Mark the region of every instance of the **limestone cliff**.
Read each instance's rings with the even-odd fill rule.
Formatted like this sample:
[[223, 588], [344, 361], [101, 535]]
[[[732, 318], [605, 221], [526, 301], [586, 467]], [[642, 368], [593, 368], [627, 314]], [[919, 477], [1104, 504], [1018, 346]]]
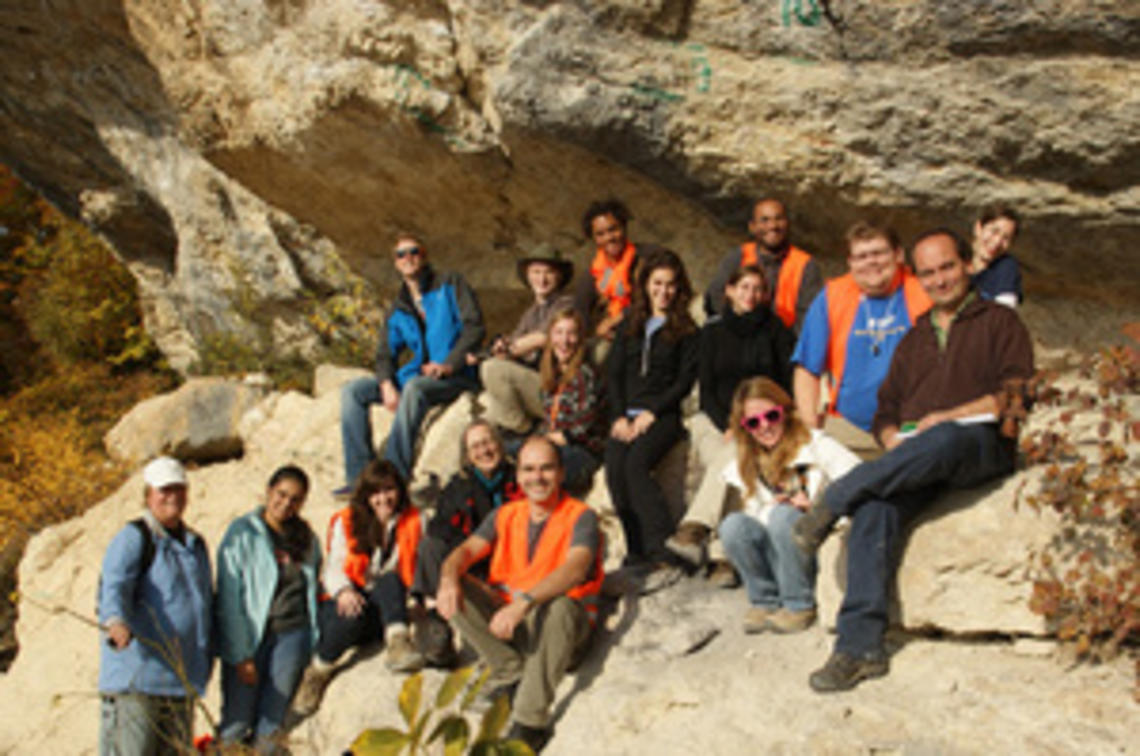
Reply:
[[1032, 298], [1109, 301], [1127, 318], [1140, 292], [1140, 188], [1140, 93], [1140, 7], [1129, 0], [1018, 2], [927, 0], [610, 0], [606, 2], [527, 0], [12, 0], [0, 25], [0, 159], [111, 240], [142, 283], [148, 324], [175, 365], [187, 365], [210, 332], [222, 331], [304, 352], [315, 343], [339, 297], [368, 294], [360, 279], [386, 290], [393, 282], [384, 251], [396, 227], [425, 231], [441, 265], [460, 268], [484, 290], [509, 285], [515, 250], [543, 239], [573, 250], [582, 244], [576, 218], [590, 198], [613, 193], [628, 199], [635, 213], [634, 238], [668, 243], [687, 257], [699, 284], [741, 226], [750, 196], [776, 191], [792, 204], [797, 241], [839, 264], [842, 228], [867, 213], [888, 217], [906, 236], [925, 226], [947, 223], [965, 229], [978, 205], [1001, 200], [1023, 209], [1027, 222], [1018, 246]]

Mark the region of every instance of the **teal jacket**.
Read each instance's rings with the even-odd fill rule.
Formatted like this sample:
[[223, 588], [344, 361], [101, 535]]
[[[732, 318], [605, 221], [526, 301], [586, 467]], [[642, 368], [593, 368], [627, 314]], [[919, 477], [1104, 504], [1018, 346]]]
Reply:
[[[259, 508], [233, 521], [228, 528], [219, 547], [216, 560], [217, 588], [215, 623], [218, 632], [219, 656], [227, 664], [236, 664], [253, 657], [263, 637], [278, 578], [278, 566], [274, 554], [272, 537]], [[301, 567], [306, 579], [312, 646], [316, 647], [318, 635], [317, 614], [317, 596], [321, 554], [319, 539], [312, 537], [310, 553]]]

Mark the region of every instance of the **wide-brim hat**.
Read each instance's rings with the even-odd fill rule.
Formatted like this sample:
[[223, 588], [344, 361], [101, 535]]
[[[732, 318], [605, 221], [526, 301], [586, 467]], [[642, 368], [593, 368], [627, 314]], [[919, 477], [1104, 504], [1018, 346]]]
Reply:
[[533, 263], [543, 263], [554, 267], [560, 274], [559, 290], [567, 286], [573, 276], [574, 270], [573, 262], [563, 258], [561, 252], [548, 243], [540, 243], [531, 249], [529, 253], [518, 259], [516, 268], [519, 279], [529, 288], [526, 273], [527, 268]]

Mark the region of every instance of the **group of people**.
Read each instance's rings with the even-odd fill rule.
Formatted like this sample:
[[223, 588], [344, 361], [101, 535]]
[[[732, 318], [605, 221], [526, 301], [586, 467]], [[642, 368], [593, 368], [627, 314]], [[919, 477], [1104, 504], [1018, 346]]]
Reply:
[[[671, 250], [628, 240], [629, 210], [616, 199], [592, 203], [582, 218], [583, 231], [597, 248], [587, 272], [574, 280], [574, 263], [546, 244], [518, 260], [518, 275], [534, 297], [514, 330], [481, 350], [485, 332], [477, 297], [460, 275], [436, 272], [416, 234], [398, 234], [392, 260], [403, 282], [380, 337], [374, 376], [348, 383], [340, 396], [347, 506], [332, 517], [324, 545], [298, 513], [310, 485], [301, 469], [284, 466], [271, 477], [263, 505], [231, 524], [218, 551], [216, 601], [203, 540], [185, 526], [186, 478], [178, 462], [162, 457], [146, 466], [145, 514], [118, 533], [105, 558], [98, 615], [107, 635], [101, 669], [105, 753], [146, 753], [159, 731], [182, 743], [189, 727], [186, 695], [205, 686], [215, 641], [224, 685], [220, 740], [276, 748], [290, 704], [301, 714], [313, 711], [348, 648], [381, 639], [391, 670], [405, 672], [455, 661], [454, 627], [492, 669], [483, 699], [513, 691], [514, 734], [539, 751], [551, 735], [550, 709], [558, 681], [589, 647], [604, 575], [598, 516], [580, 500], [601, 468], [627, 544], [623, 569], [654, 589], [701, 567], [718, 587], [746, 587], [745, 632], [799, 633], [815, 623], [815, 552], [840, 518], [850, 519], [846, 586], [834, 651], [808, 681], [819, 692], [846, 690], [889, 669], [883, 641], [899, 528], [948, 486], [970, 487], [1013, 471], [1016, 445], [1003, 418], [1003, 396], [1034, 373], [1031, 340], [1015, 309], [1022, 297], [1017, 263], [1008, 253], [1020, 221], [1009, 208], [986, 209], [975, 226], [973, 246], [945, 227], [920, 235], [907, 257], [894, 231], [861, 221], [846, 232], [848, 273], [826, 282], [814, 257], [790, 243], [787, 209], [777, 198], [755, 202], [746, 243], [726, 254], [701, 301], [707, 320], [699, 328], [690, 309], [695, 294], [682, 259]], [[423, 512], [409, 500], [417, 435], [428, 410], [482, 385], [483, 413], [461, 436], [462, 467]], [[674, 522], [653, 470], [688, 432], [705, 473], [680, 522]], [[372, 450], [369, 406], [380, 402], [395, 414], [381, 457]], [[700, 412], [683, 424], [681, 405], [698, 381]], [[160, 652], [174, 638], [180, 653]]]

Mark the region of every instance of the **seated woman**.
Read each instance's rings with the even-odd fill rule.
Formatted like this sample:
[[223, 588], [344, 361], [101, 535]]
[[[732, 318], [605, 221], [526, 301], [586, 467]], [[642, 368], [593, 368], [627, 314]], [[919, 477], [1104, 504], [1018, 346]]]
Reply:
[[[769, 296], [763, 271], [754, 265], [736, 269], [730, 277], [724, 291], [727, 306], [722, 316], [711, 318], [701, 330], [699, 367], [700, 411], [691, 421], [691, 433], [698, 457], [705, 470], [702, 482], [677, 531], [665, 544], [671, 551], [697, 567], [704, 562], [710, 537], [725, 513], [727, 491], [720, 471], [736, 457], [729, 420], [734, 392], [741, 381], [754, 376], [767, 376], [790, 391], [792, 370], [790, 359], [795, 347], [795, 336], [766, 304]], [[739, 582], [724, 558], [717, 542], [710, 551], [716, 565], [710, 576], [715, 585], [733, 588]]]
[[831, 483], [861, 462], [855, 454], [820, 431], [810, 431], [796, 415], [793, 400], [785, 390], [769, 378], [759, 377], [743, 381], [735, 392], [730, 421], [738, 458], [723, 469], [724, 480], [742, 492], [744, 511], [730, 513], [719, 526], [719, 535], [729, 558], [744, 580], [751, 606], [745, 616], [744, 628], [749, 634], [770, 631], [781, 633], [799, 632], [812, 625], [816, 616], [814, 587], [816, 568], [815, 559], [806, 555], [791, 541], [792, 526]]
[[[556, 313], [548, 326], [546, 343], [540, 360], [541, 398], [544, 416], [536, 432], [545, 436], [558, 447], [565, 472], [564, 488], [576, 496], [584, 496], [591, 487], [594, 474], [599, 467], [606, 433], [602, 384], [596, 368], [588, 361], [584, 321], [575, 309], [567, 308]], [[519, 440], [508, 448], [514, 455], [523, 442]]]
[[[501, 438], [491, 423], [479, 418], [468, 425], [461, 436], [461, 469], [449, 481], [441, 493], [435, 513], [427, 528], [427, 534], [420, 546], [412, 592], [423, 598], [428, 607], [432, 607], [438, 586], [439, 571], [446, 556], [473, 532], [486, 516], [505, 502], [521, 497], [515, 478], [515, 468], [506, 456]], [[432, 610], [428, 619], [430, 642], [424, 643], [428, 662], [446, 666], [451, 656], [449, 625]]]
[[680, 405], [691, 389], [697, 374], [698, 334], [688, 310], [693, 293], [682, 260], [672, 251], [659, 250], [642, 258], [632, 303], [618, 329], [608, 363], [607, 397], [612, 422], [604, 453], [606, 479], [613, 504], [620, 518], [627, 543], [627, 565], [655, 561], [660, 567], [669, 561], [664, 543], [673, 526], [661, 489], [651, 474], [657, 463], [683, 435]]
[[223, 744], [254, 743], [260, 752], [278, 752], [283, 724], [292, 697], [318, 637], [317, 612], [317, 576], [321, 561], [320, 543], [299, 513], [309, 490], [308, 476], [297, 466], [283, 466], [270, 477], [264, 505], [230, 523], [217, 552], [217, 587], [216, 620], [222, 665], [222, 707], [219, 737]]
[[1010, 208], [1002, 205], [995, 205], [984, 208], [974, 226], [973, 245], [974, 255], [971, 264], [972, 281], [982, 298], [995, 301], [1015, 309], [1024, 300], [1019, 262], [1008, 252], [1021, 226], [1018, 214]]
[[394, 672], [412, 672], [421, 668], [425, 661], [411, 639], [408, 616], [408, 588], [412, 584], [423, 527], [419, 511], [410, 504], [406, 487], [395, 465], [385, 460], [373, 460], [365, 467], [357, 481], [349, 505], [334, 513], [329, 523], [323, 585], [327, 595], [319, 607], [320, 640], [311, 666], [306, 672], [294, 709], [303, 716], [314, 712], [342, 654], [351, 647], [383, 639], [387, 647], [386, 666]]

